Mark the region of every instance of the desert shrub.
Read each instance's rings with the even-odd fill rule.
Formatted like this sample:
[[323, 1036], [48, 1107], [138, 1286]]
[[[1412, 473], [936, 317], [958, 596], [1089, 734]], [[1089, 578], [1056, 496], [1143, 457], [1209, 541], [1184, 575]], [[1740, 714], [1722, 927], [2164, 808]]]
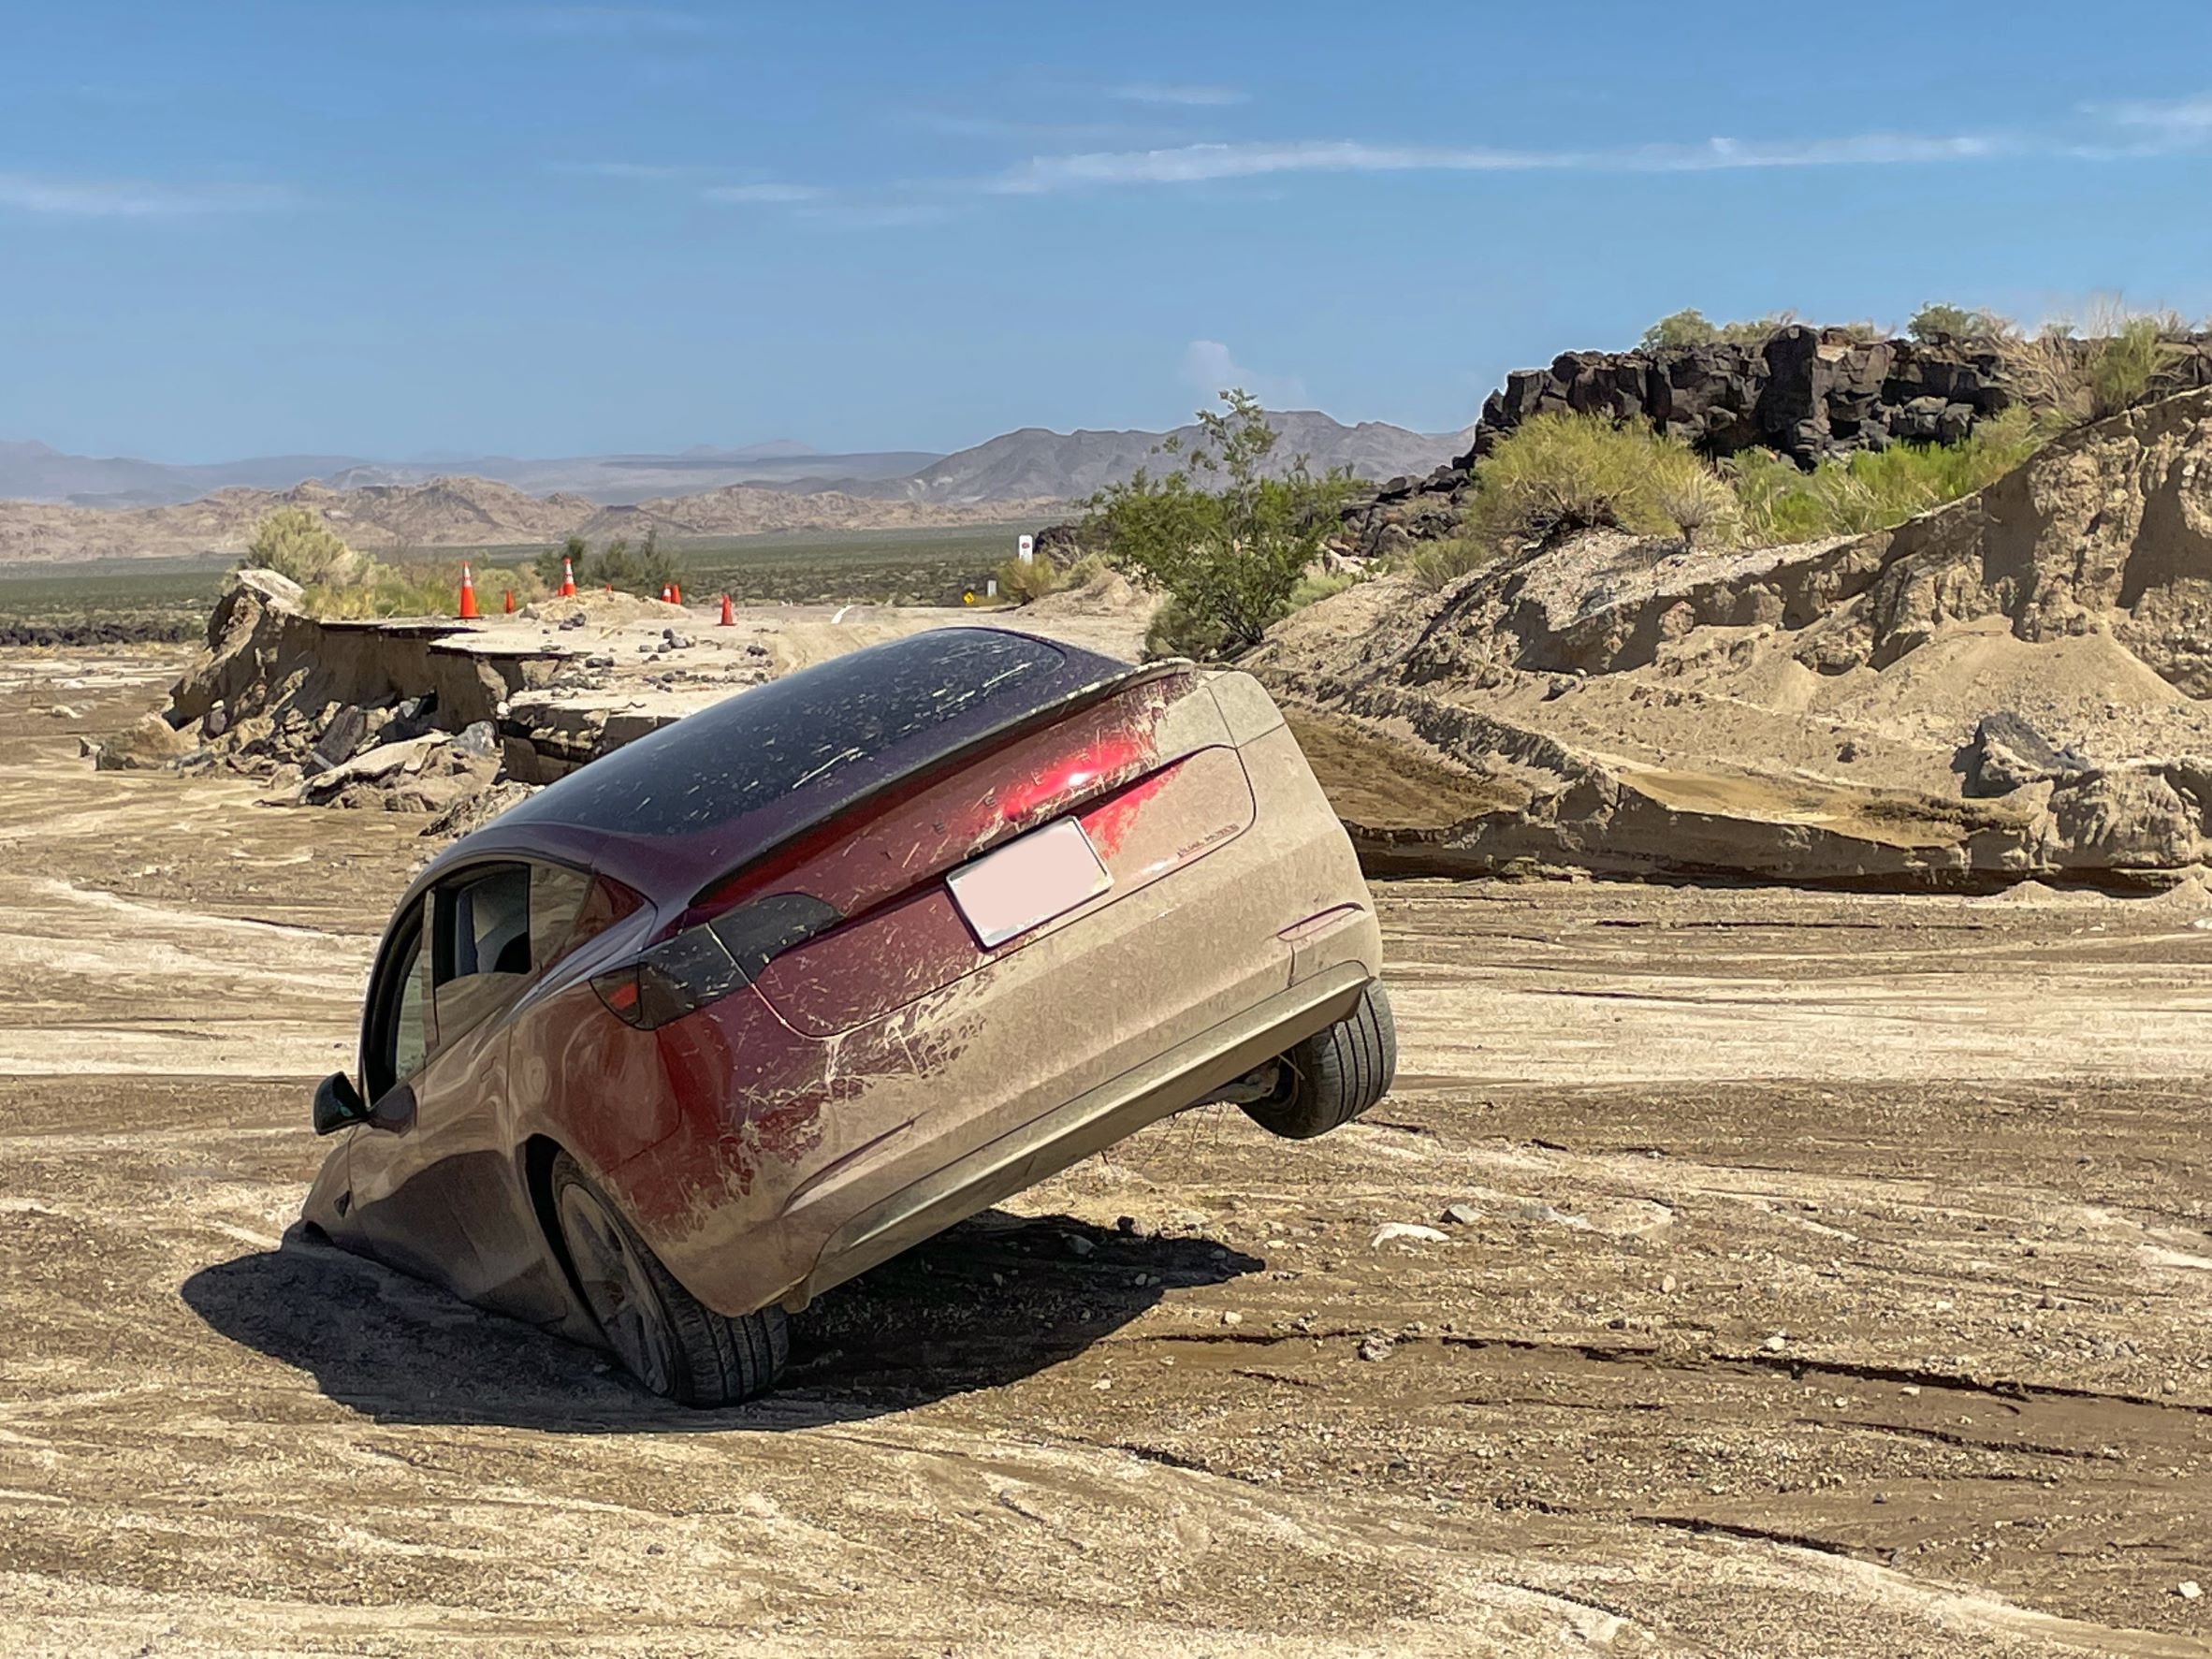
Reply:
[[2176, 342], [2190, 332], [2187, 323], [2176, 313], [2133, 312], [2107, 299], [2093, 307], [2087, 324], [2079, 328], [2068, 319], [2054, 320], [2031, 336], [2010, 330], [1996, 342], [2006, 377], [2046, 430], [2062, 429], [2110, 416], [2178, 389], [2173, 371], [2179, 352]]
[[1039, 600], [1067, 585], [1067, 578], [1047, 556], [1037, 554], [1026, 562], [1017, 557], [1010, 558], [997, 567], [995, 573], [1000, 594], [1013, 604], [1026, 604]]
[[[1211, 654], [1231, 653], [1258, 643], [1267, 626], [1284, 615], [1304, 569], [1317, 557], [1353, 485], [1344, 473], [1313, 476], [1302, 457], [1280, 475], [1262, 475], [1277, 437], [1255, 400], [1239, 388], [1221, 393], [1227, 411], [1200, 411], [1201, 436], [1186, 464], [1157, 477], [1145, 469], [1090, 498], [1082, 541], [1103, 547], [1109, 563], [1145, 587], [1166, 592], [1178, 612], [1183, 645], [1212, 641]], [[1179, 456], [1181, 447], [1171, 438], [1163, 447]]]
[[1438, 590], [1472, 572], [1493, 562], [1499, 555], [1498, 545], [1475, 536], [1462, 535], [1419, 543], [1404, 557], [1403, 567], [1424, 589]]
[[1767, 313], [1759, 318], [1742, 320], [1720, 325], [1719, 337], [1723, 342], [1752, 346], [1762, 346], [1778, 332], [1797, 323], [1798, 319], [1793, 311], [1783, 310]]
[[1289, 610], [1297, 611], [1355, 586], [1363, 578], [1354, 572], [1340, 571], [1302, 576], [1292, 590], [1288, 603]]
[[532, 566], [534, 573], [548, 590], [557, 590], [562, 579], [565, 560], [580, 583], [585, 578], [589, 558], [589, 545], [580, 534], [571, 534], [561, 546], [545, 549], [535, 556]]
[[1986, 309], [1969, 309], [1943, 302], [1930, 301], [1920, 306], [1906, 325], [1910, 338], [1927, 344], [1946, 338], [1963, 341], [2000, 340], [2012, 327], [2006, 318]]
[[294, 506], [274, 509], [260, 520], [249, 544], [244, 565], [270, 569], [306, 587], [354, 580], [370, 561], [348, 546], [316, 513], [307, 507]]
[[1679, 531], [1685, 550], [1696, 545], [1701, 535], [1710, 542], [1724, 542], [1732, 538], [1741, 523], [1741, 511], [1733, 490], [1712, 469], [1685, 448], [1660, 444], [1651, 458], [1651, 475], [1647, 486], [1654, 509]]
[[1724, 488], [1701, 459], [1681, 443], [1655, 435], [1638, 425], [1616, 426], [1600, 415], [1549, 414], [1534, 416], [1505, 435], [1477, 468], [1477, 492], [1465, 517], [1469, 532], [1492, 550], [1510, 543], [1547, 540], [1585, 528], [1614, 528], [1652, 536], [1685, 528], [1675, 508], [1695, 520], [1691, 529], [1714, 529], [1734, 520]]
[[2036, 447], [2040, 437], [2028, 413], [2018, 409], [1981, 422], [1965, 441], [1954, 445], [1899, 444], [1879, 452], [1859, 451], [1845, 460], [1825, 460], [1807, 473], [1783, 458], [1763, 450], [1744, 452], [1729, 461], [1729, 477], [1747, 534], [1760, 543], [1789, 542], [1882, 530], [1986, 487], [2021, 463]]
[[1145, 658], [1184, 657], [1198, 661], [1209, 660], [1222, 654], [1227, 641], [1219, 625], [1195, 617], [1171, 596], [1157, 611], [1147, 628], [1144, 642]]
[[1639, 344], [1646, 350], [1712, 343], [1721, 338], [1720, 329], [1694, 308], [1687, 308], [1663, 317], [1649, 327], [1640, 338]]

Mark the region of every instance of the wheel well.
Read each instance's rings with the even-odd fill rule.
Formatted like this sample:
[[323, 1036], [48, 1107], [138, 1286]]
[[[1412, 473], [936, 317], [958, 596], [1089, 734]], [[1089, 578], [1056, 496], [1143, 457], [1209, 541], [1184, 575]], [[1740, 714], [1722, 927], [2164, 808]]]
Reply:
[[560, 1268], [566, 1288], [582, 1307], [574, 1263], [570, 1258], [558, 1219], [552, 1186], [553, 1164], [565, 1149], [548, 1136], [533, 1135], [524, 1144], [524, 1173], [531, 1204], [549, 1251]]

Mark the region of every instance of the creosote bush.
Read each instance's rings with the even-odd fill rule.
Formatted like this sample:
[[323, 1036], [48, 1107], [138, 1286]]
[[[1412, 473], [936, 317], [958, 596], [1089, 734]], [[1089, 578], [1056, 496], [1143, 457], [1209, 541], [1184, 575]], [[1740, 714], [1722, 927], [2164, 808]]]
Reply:
[[[1133, 580], [1169, 596], [1153, 631], [1179, 655], [1229, 656], [1258, 643], [1267, 627], [1288, 612], [1301, 578], [1318, 557], [1353, 487], [1347, 474], [1313, 475], [1302, 456], [1281, 470], [1269, 465], [1277, 436], [1256, 400], [1240, 388], [1220, 393], [1226, 410], [1199, 412], [1201, 434], [1183, 464], [1158, 477], [1144, 468], [1091, 498], [1082, 534], [1084, 545], [1102, 546], [1108, 562]], [[1173, 456], [1184, 452], [1172, 437], [1161, 447]]]

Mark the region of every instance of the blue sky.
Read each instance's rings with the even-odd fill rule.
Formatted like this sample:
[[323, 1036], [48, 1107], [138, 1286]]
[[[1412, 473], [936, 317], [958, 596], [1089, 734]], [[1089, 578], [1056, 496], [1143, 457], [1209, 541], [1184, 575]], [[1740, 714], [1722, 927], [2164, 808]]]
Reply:
[[1232, 379], [1273, 401], [1438, 430], [1465, 426], [1504, 371], [1574, 347], [1623, 345], [1673, 308], [1899, 321], [1930, 296], [2034, 317], [2081, 309], [2100, 291], [2200, 317], [2212, 309], [2212, 6], [1872, 0], [1817, 13], [1734, 1], [1410, 5], [1064, 3], [682, 5], [0, 0], [0, 437], [184, 461], [272, 452], [565, 454], [794, 438], [826, 448], [954, 448], [1015, 426], [1166, 426]]

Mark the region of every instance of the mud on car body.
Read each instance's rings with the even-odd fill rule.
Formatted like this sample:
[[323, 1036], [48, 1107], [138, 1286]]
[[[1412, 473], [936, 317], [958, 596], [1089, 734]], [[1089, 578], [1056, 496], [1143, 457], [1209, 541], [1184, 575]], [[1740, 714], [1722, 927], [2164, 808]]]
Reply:
[[314, 1126], [337, 1141], [310, 1195], [305, 1218], [336, 1243], [567, 1336], [609, 1346], [648, 1389], [695, 1405], [739, 1400], [772, 1384], [786, 1356], [785, 1316], [828, 1288], [1171, 1112], [1227, 1099], [1286, 1137], [1316, 1135], [1361, 1113], [1389, 1086], [1396, 1056], [1375, 918], [1352, 850], [1272, 700], [1250, 677], [1172, 662], [1140, 668], [1009, 631], [944, 628], [849, 655], [736, 695], [589, 764], [450, 848], [402, 896], [378, 952], [366, 1000], [357, 1083], [337, 1073], [317, 1091]]

